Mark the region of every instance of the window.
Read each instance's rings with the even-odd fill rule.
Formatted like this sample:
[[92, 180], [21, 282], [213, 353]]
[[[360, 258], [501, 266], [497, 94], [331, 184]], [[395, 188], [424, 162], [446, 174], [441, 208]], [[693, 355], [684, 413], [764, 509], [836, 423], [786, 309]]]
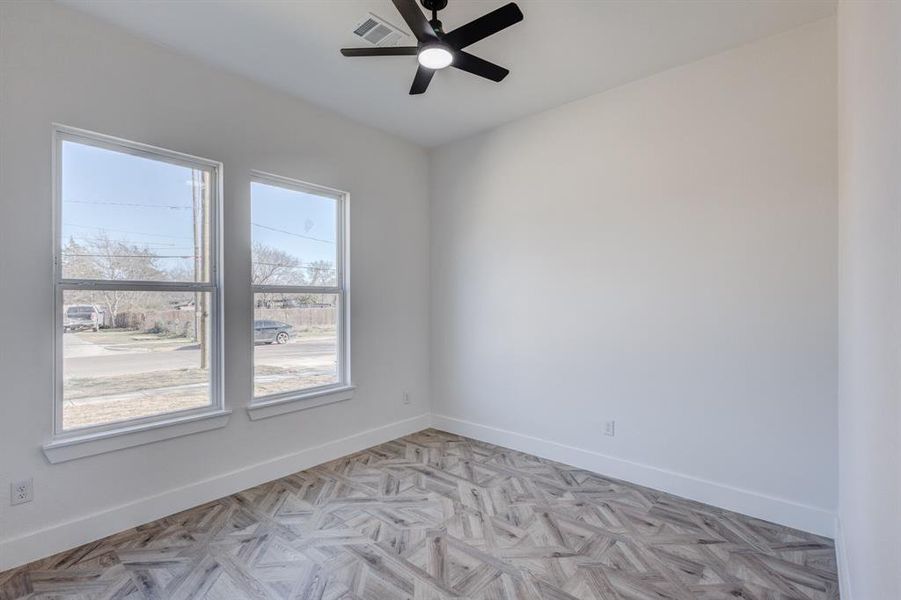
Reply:
[[55, 183], [56, 391], [55, 435], [63, 437], [155, 423], [178, 416], [193, 416], [221, 410], [219, 329], [218, 240], [217, 220], [219, 164], [96, 134], [59, 127], [55, 137], [56, 179]]
[[347, 386], [349, 381], [347, 339], [347, 295], [345, 271], [345, 226], [346, 194], [274, 176], [257, 174], [251, 183], [252, 221], [252, 263], [254, 366], [254, 401], [258, 403], [305, 397]]

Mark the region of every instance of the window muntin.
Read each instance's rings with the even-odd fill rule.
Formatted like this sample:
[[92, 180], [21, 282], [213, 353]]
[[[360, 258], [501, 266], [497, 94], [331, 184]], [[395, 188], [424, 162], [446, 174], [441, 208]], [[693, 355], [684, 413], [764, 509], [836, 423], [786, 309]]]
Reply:
[[278, 177], [256, 174], [251, 185], [252, 219], [252, 264], [254, 363], [254, 401], [281, 400], [348, 384], [347, 362], [345, 254], [344, 250], [345, 232], [344, 220], [346, 196], [342, 193]]
[[59, 436], [106, 430], [221, 409], [218, 262], [218, 163], [61, 126], [56, 131], [56, 238], [56, 391], [55, 434]]

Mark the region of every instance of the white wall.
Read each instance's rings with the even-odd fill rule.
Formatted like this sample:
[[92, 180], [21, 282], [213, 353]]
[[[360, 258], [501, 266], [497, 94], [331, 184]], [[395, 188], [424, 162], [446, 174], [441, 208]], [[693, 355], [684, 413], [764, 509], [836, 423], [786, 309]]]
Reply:
[[[404, 420], [428, 413], [428, 245], [427, 158], [420, 148], [206, 66], [53, 3], [0, 3], [0, 370], [0, 489], [7, 490], [9, 480], [34, 476], [35, 502], [15, 507], [0, 499], [0, 569], [152, 519], [353, 450], [424, 426], [428, 419]], [[51, 466], [39, 449], [51, 432], [52, 297], [51, 274], [51, 123], [55, 121], [224, 162], [225, 382], [227, 406], [235, 410], [228, 428]], [[243, 409], [250, 398], [251, 327], [249, 193], [248, 173], [253, 168], [343, 189], [351, 192], [353, 365], [357, 396], [351, 401], [250, 423]], [[411, 392], [412, 405], [401, 404], [402, 390]]]
[[839, 485], [840, 548], [846, 571], [842, 597], [848, 600], [880, 600], [901, 597], [901, 386], [901, 156], [901, 2], [841, 2], [838, 14], [840, 156], [839, 160], [840, 234], [839, 257], [840, 262]]
[[[439, 149], [431, 154], [432, 399], [438, 425], [520, 447], [805, 529], [831, 534], [836, 492], [836, 136], [834, 20], [828, 19], [588, 98]], [[601, 435], [606, 419], [616, 419], [616, 437]]]

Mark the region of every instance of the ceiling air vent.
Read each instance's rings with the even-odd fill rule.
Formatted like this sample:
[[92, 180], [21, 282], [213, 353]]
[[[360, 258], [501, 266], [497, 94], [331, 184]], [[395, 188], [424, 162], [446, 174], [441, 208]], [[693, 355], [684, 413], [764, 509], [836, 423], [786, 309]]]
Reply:
[[400, 41], [408, 36], [402, 31], [376, 15], [370, 13], [367, 17], [357, 24], [354, 30], [355, 34], [375, 46], [396, 46]]

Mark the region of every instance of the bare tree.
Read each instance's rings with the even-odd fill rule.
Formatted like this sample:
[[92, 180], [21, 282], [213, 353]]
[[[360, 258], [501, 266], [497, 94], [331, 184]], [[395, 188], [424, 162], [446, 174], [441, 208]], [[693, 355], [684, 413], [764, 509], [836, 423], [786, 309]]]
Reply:
[[[314, 286], [333, 286], [337, 284], [336, 270], [332, 262], [321, 260], [305, 263], [300, 259], [281, 250], [256, 242], [252, 249], [253, 255], [252, 282], [259, 285]], [[258, 295], [257, 300], [258, 306], [264, 307], [279, 306], [293, 306], [324, 303], [322, 295], [287, 293], [267, 293]]]
[[[125, 241], [112, 239], [104, 232], [79, 243], [71, 238], [62, 250], [63, 276], [67, 278], [92, 279], [112, 281], [141, 280], [166, 280], [168, 275], [157, 266], [158, 256], [148, 249], [133, 245]], [[91, 291], [89, 301], [101, 303], [115, 326], [119, 313], [132, 307], [141, 297], [141, 292], [116, 290]]]
[[318, 260], [310, 263], [306, 266], [309, 276], [309, 285], [314, 286], [335, 286], [337, 282], [336, 279], [336, 270], [331, 262], [323, 260]]
[[252, 247], [252, 283], [256, 285], [303, 285], [307, 284], [301, 261], [295, 257], [281, 250], [257, 242]]

